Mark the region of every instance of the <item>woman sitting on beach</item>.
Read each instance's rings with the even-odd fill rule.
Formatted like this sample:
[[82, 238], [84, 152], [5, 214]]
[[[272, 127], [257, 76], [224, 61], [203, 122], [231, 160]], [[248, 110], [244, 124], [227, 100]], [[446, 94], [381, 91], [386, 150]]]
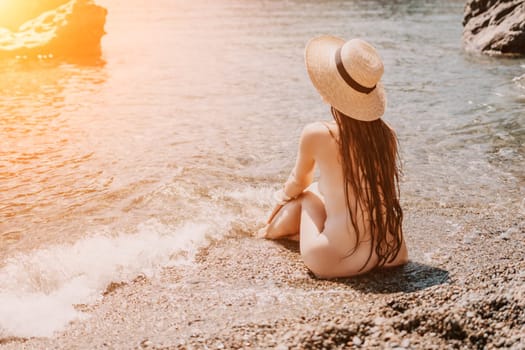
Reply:
[[[322, 36], [311, 40], [306, 47], [305, 58], [308, 73], [313, 84], [326, 103], [331, 104], [332, 122], [317, 122], [306, 125], [301, 135], [298, 155], [295, 167], [282, 189], [275, 194], [278, 202], [268, 221], [268, 225], [260, 234], [267, 239], [289, 238], [300, 241], [300, 251], [305, 264], [317, 277], [328, 278], [358, 275], [377, 267], [388, 267], [405, 264], [409, 258], [402, 231], [402, 210], [399, 203], [399, 178], [397, 143], [395, 132], [380, 118], [384, 112], [386, 101], [384, 89], [380, 81], [383, 71], [383, 64], [376, 50], [365, 41], [358, 39], [347, 41], [331, 36]], [[318, 183], [312, 183], [316, 164], [320, 174]]]

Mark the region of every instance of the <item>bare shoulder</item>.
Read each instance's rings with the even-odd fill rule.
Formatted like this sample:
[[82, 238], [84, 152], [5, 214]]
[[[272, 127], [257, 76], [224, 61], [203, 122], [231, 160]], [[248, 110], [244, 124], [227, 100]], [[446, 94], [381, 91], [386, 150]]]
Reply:
[[383, 120], [383, 123], [392, 134], [397, 137], [397, 134], [394, 128], [387, 122]]
[[330, 136], [330, 132], [327, 124], [323, 122], [319, 121], [315, 122], [313, 122], [308, 124], [303, 128], [302, 137], [304, 138], [306, 137], [312, 139], [322, 139], [328, 137], [326, 136]]
[[317, 154], [328, 145], [330, 138], [331, 138], [329, 129], [328, 129], [327, 125], [322, 122], [314, 122], [308, 124], [304, 126], [301, 136], [300, 145], [301, 149], [305, 152], [311, 153], [312, 155]]

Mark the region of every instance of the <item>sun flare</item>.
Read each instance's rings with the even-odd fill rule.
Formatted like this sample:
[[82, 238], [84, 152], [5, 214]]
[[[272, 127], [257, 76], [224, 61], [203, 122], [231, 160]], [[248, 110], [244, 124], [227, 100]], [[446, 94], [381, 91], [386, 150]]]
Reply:
[[91, 0], [28, 0], [23, 2], [15, 0], [0, 0], [0, 57], [6, 57], [38, 60], [56, 56], [69, 57], [97, 57], [101, 55], [100, 39], [105, 33], [104, 27], [107, 10], [97, 5]]
[[47, 0], [43, 1], [31, 0], [22, 1], [18, 0], [0, 0], [0, 27], [4, 27], [15, 31], [20, 25], [46, 11], [50, 10], [67, 2], [66, 0]]

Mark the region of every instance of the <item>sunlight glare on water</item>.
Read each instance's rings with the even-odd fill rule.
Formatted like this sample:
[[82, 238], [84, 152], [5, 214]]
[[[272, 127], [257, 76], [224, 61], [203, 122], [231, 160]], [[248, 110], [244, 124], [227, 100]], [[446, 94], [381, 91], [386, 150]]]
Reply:
[[[2, 300], [14, 298], [17, 289], [39, 288], [31, 280], [21, 281], [12, 275], [49, 269], [49, 281], [58, 281], [47, 296], [59, 295], [76, 276], [87, 276], [83, 286], [96, 295], [112, 278], [126, 278], [144, 268], [168, 263], [172, 254], [185, 251], [186, 243], [176, 239], [186, 227], [194, 227], [201, 242], [233, 232], [251, 234], [264, 220], [273, 190], [281, 184], [294, 164], [298, 136], [304, 123], [330, 118], [329, 111], [310, 84], [304, 66], [303, 49], [310, 37], [327, 32], [347, 38], [362, 37], [376, 45], [385, 62], [384, 81], [389, 98], [385, 119], [398, 131], [404, 168], [401, 199], [407, 208], [451, 205], [503, 207], [520, 204], [525, 192], [524, 156], [525, 124], [525, 61], [471, 56], [462, 52], [460, 41], [463, 1], [321, 1], [161, 0], [148, 3], [143, 1], [99, 0], [108, 10], [106, 34], [102, 42], [102, 57], [84, 62], [50, 60], [40, 61], [5, 59], [0, 67], [0, 268], [0, 276], [8, 276], [15, 284], [0, 290]], [[98, 266], [99, 274], [89, 272], [90, 258], [105, 261], [106, 268], [121, 271], [111, 276], [103, 275], [104, 266]], [[59, 271], [49, 256], [61, 256], [78, 270]], [[65, 253], [77, 244], [93, 253], [72, 257]], [[102, 237], [111, 249], [93, 250], [92, 237]], [[31, 306], [37, 295], [29, 293], [21, 302]], [[137, 246], [125, 237], [144, 239], [144, 246]], [[139, 266], [130, 263], [135, 257], [142, 257]]]

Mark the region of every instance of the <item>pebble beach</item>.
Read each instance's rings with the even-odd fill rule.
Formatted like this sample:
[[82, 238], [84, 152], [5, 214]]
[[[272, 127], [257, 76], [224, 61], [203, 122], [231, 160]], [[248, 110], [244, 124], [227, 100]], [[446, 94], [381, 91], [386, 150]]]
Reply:
[[[525, 349], [525, 60], [489, 57], [466, 52], [461, 43], [464, 1], [332, 1], [160, 0], [148, 3], [137, 0], [97, 0], [105, 19], [100, 46], [90, 61], [46, 55], [1, 58], [0, 82], [0, 349], [474, 349]], [[330, 120], [329, 110], [310, 83], [304, 64], [304, 46], [313, 36], [328, 33], [345, 38], [360, 37], [374, 44], [385, 62], [383, 81], [389, 98], [384, 119], [398, 134], [403, 173], [400, 183], [404, 233], [411, 261], [403, 267], [375, 271], [352, 279], [317, 280], [301, 262], [297, 243], [255, 238], [273, 206], [272, 193], [282, 186], [294, 164], [300, 131], [308, 122]], [[81, 6], [73, 18], [86, 18]]]
[[[130, 282], [112, 283], [106, 290], [102, 299], [94, 305], [76, 305], [87, 315], [85, 319], [75, 321], [51, 338], [2, 338], [0, 349], [266, 349], [341, 349], [352, 348], [375, 349], [525, 349], [525, 231], [525, 216], [519, 212], [496, 212], [483, 208], [442, 208], [438, 209], [408, 208], [405, 227], [411, 261], [404, 267], [378, 271], [351, 279], [316, 280], [302, 264], [296, 243], [267, 241], [254, 238], [247, 232], [238, 232], [201, 250], [191, 266], [166, 268], [153, 277], [139, 276]], [[451, 216], [462, 218], [460, 228], [450, 226], [447, 222]], [[437, 253], [429, 257], [422, 254], [427, 245], [435, 245]]]

